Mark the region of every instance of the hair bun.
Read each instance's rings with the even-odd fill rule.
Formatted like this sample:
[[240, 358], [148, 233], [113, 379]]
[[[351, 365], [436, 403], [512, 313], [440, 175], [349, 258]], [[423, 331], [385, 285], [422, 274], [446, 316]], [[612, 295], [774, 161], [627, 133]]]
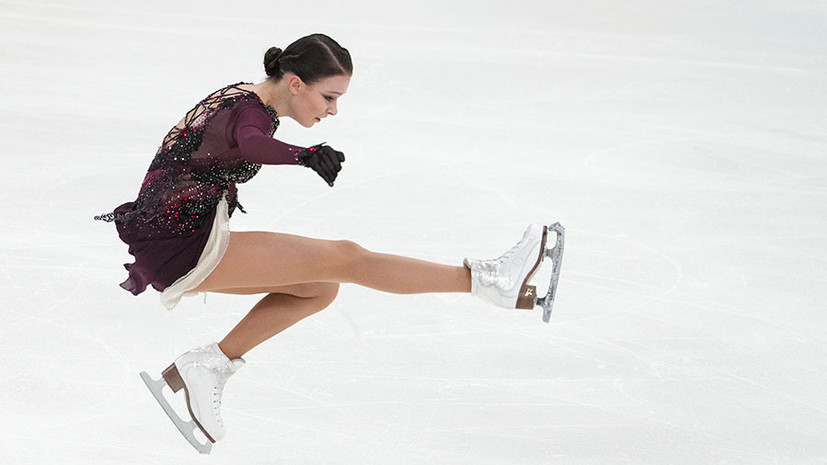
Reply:
[[275, 77], [280, 76], [280, 67], [279, 60], [281, 57], [283, 52], [281, 48], [276, 47], [272, 47], [267, 50], [264, 56], [264, 60], [263, 62], [265, 71], [267, 75], [271, 77]]

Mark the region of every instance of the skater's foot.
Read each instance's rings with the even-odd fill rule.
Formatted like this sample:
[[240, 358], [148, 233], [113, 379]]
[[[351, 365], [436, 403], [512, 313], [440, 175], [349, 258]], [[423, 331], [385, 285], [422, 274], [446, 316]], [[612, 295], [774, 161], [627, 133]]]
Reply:
[[533, 309], [536, 301], [536, 287], [527, 283], [537, 270], [542, 260], [547, 238], [547, 227], [540, 224], [533, 224], [528, 227], [519, 243], [510, 250], [500, 257], [492, 260], [483, 260], [465, 259], [464, 264], [471, 270], [472, 282], [472, 293], [501, 307], [510, 308]]
[[174, 392], [184, 390], [189, 411], [192, 419], [210, 441], [214, 443], [223, 438], [225, 434], [225, 429], [220, 410], [221, 406], [223, 389], [227, 379], [239, 369], [246, 362], [240, 358], [231, 361], [220, 349], [217, 343], [187, 352], [176, 359], [174, 363], [163, 372], [163, 376], [167, 383]]

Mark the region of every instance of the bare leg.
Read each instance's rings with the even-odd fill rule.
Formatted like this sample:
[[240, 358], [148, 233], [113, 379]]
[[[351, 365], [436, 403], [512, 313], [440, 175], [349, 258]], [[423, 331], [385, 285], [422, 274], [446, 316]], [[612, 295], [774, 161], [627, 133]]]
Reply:
[[349, 241], [326, 241], [275, 233], [251, 232], [232, 232], [228, 249], [218, 266], [196, 290], [235, 294], [268, 293], [219, 344], [222, 350], [229, 358], [237, 358], [259, 344], [304, 318], [327, 307], [335, 299], [339, 283], [355, 283], [379, 290], [401, 294], [435, 292], [471, 292], [470, 271], [464, 267], [454, 267], [398, 256], [371, 252]]
[[[278, 292], [271, 292], [257, 303], [252, 309], [219, 344], [222, 351], [231, 359], [239, 358], [251, 349], [273, 336], [281, 332], [301, 320], [327, 307], [336, 297], [338, 290], [338, 284], [328, 283], [312, 283], [281, 288]], [[227, 292], [238, 294], [250, 294], [266, 292], [262, 289], [238, 289]]]
[[196, 290], [201, 291], [226, 292], [233, 289], [268, 288], [298, 284], [323, 282], [334, 283], [354, 283], [382, 291], [403, 294], [439, 292], [471, 292], [470, 272], [467, 268], [444, 265], [400, 256], [371, 252], [350, 241], [326, 241], [285, 234], [260, 232], [232, 232], [229, 247], [217, 268]]

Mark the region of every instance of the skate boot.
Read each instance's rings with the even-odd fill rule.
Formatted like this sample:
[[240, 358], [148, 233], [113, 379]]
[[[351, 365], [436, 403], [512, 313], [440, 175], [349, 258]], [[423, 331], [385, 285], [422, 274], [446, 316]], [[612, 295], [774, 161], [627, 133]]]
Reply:
[[536, 287], [527, 284], [539, 266], [543, 255], [547, 234], [546, 226], [539, 224], [532, 224], [527, 229], [518, 244], [500, 257], [492, 260], [478, 260], [466, 258], [464, 262], [465, 266], [471, 270], [472, 282], [472, 288], [471, 293], [501, 307], [507, 308], [534, 309], [536, 294]]
[[[540, 224], [530, 225], [517, 245], [500, 257], [492, 260], [477, 260], [465, 258], [464, 265], [471, 270], [472, 284], [472, 295], [476, 295], [503, 308], [533, 309], [537, 305], [544, 309], [543, 320], [548, 323], [555, 296], [562, 256], [565, 230], [558, 222], [548, 227]], [[527, 284], [547, 256], [553, 261], [552, 274], [548, 292], [544, 297], [538, 299], [536, 286]], [[551, 249], [546, 249], [549, 229], [557, 234], [555, 246]]]
[[[140, 374], [161, 406], [185, 438], [201, 453], [209, 453], [211, 445], [224, 437], [225, 430], [220, 410], [223, 389], [227, 379], [246, 363], [242, 358], [231, 360], [219, 349], [217, 342], [213, 344], [190, 351], [177, 358], [172, 365], [163, 371], [161, 380], [152, 380], [144, 371]], [[174, 392], [184, 391], [191, 422], [185, 422], [176, 414], [164, 397], [161, 391], [164, 385], [168, 385]], [[193, 433], [196, 427], [204, 434], [209, 441], [204, 443], [197, 441]]]

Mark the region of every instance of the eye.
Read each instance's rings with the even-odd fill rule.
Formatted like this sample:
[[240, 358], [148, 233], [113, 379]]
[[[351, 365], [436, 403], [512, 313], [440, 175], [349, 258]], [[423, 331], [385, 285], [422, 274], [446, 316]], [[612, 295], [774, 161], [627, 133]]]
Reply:
[[325, 100], [329, 102], [332, 102], [335, 98], [331, 96], [324, 96]]

